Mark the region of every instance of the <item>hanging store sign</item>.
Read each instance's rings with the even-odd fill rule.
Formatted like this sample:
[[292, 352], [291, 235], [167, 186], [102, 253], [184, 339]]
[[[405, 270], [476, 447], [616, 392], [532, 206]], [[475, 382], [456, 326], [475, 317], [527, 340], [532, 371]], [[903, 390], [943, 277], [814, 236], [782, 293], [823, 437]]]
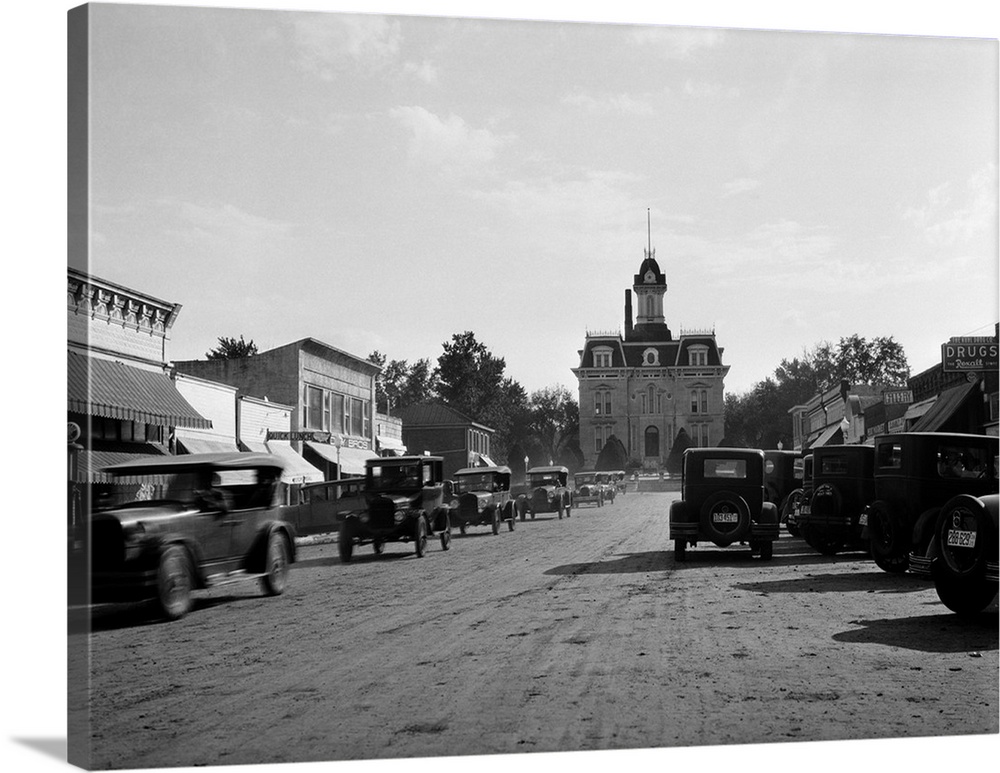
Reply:
[[883, 392], [883, 403], [886, 405], [894, 405], [909, 404], [913, 402], [913, 394], [912, 390], [898, 390], [888, 391]]
[[1000, 345], [995, 338], [985, 337], [960, 337], [951, 339], [948, 343], [942, 344], [942, 367], [944, 372], [948, 373], [973, 371], [996, 370], [1000, 364]]
[[331, 432], [322, 431], [278, 431], [268, 430], [267, 435], [267, 440], [296, 441], [305, 442], [330, 443]]

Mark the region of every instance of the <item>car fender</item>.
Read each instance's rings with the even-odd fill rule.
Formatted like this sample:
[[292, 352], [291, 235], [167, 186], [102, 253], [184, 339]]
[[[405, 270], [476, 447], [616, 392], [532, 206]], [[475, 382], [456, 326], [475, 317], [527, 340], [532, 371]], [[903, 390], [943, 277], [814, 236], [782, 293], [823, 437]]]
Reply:
[[294, 536], [294, 531], [288, 523], [280, 521], [271, 521], [262, 526], [250, 552], [247, 567], [248, 571], [264, 571], [266, 560], [268, 542], [272, 534], [278, 533], [284, 537], [289, 551], [289, 563], [294, 563], [296, 559], [296, 548]]
[[765, 524], [777, 524], [779, 521], [779, 517], [777, 505], [773, 502], [768, 501], [763, 503], [758, 521], [758, 523]]
[[939, 515], [941, 514], [942, 507], [936, 507], [924, 511], [917, 519], [914, 524], [912, 534], [912, 544], [915, 546], [922, 546], [932, 535]]

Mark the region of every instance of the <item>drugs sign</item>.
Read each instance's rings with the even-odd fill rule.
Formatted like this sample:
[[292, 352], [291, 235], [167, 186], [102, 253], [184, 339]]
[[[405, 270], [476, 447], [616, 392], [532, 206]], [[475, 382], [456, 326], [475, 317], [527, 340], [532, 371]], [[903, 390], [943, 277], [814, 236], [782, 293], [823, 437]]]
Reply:
[[965, 338], [953, 338], [948, 343], [942, 344], [942, 363], [944, 372], [956, 372], [996, 370], [1000, 364], [1000, 346], [995, 338], [989, 338], [969, 337]]

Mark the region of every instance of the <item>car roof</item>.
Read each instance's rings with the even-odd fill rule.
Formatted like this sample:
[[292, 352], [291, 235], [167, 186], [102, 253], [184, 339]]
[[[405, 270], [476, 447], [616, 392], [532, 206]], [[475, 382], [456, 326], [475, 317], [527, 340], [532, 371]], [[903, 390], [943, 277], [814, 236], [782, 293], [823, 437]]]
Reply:
[[459, 469], [453, 474], [457, 476], [471, 474], [494, 472], [504, 474], [511, 474], [510, 468], [506, 466], [498, 465], [496, 466], [472, 467]]
[[569, 469], [563, 466], [541, 466], [537, 467], [534, 467], [527, 470], [529, 474], [533, 473], [556, 472], [566, 472], [568, 475]]
[[391, 465], [412, 464], [425, 460], [438, 461], [443, 461], [443, 457], [439, 456], [423, 455], [412, 455], [406, 456], [373, 457], [366, 460], [366, 466], [370, 467], [373, 466]]
[[363, 477], [343, 477], [345, 478], [327, 480], [302, 484], [302, 489], [324, 486], [343, 484], [365, 484], [367, 480]]
[[254, 452], [214, 452], [206, 453], [185, 454], [174, 456], [149, 456], [105, 467], [103, 471], [115, 474], [166, 474], [175, 473], [187, 469], [251, 469], [264, 467], [282, 470], [285, 463], [278, 457], [270, 454]]

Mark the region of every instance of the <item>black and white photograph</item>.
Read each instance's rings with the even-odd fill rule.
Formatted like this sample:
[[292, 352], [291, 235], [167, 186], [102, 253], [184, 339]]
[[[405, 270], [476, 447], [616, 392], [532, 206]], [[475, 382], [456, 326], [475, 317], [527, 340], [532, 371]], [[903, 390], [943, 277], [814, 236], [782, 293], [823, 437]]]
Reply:
[[[11, 195], [15, 237], [25, 282], [14, 281], [9, 328], [12, 467], [11, 536], [7, 767], [18, 768], [332, 770], [363, 764], [379, 770], [729, 766], [825, 770], [985, 765], [1000, 740], [997, 591], [1000, 496], [1000, 271], [998, 185], [1000, 51], [995, 20], [977, 5], [904, 18], [894, 2], [808, 15], [786, 3], [680, 9], [564, 3], [96, 3], [53, 6], [15, 25], [47, 39], [7, 54], [18, 117], [7, 143], [13, 157], [29, 138], [55, 159], [36, 165], [26, 143]], [[64, 400], [69, 411], [67, 456], [50, 447], [63, 427], [38, 405]], [[18, 73], [52, 52], [41, 86]]]

